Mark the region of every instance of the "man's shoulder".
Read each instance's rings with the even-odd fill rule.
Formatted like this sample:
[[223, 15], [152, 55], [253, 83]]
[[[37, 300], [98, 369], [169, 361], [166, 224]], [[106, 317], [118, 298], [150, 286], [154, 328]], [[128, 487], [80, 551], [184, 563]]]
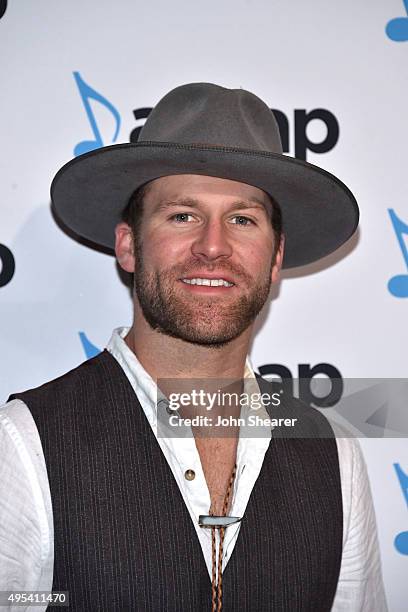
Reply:
[[81, 388], [81, 381], [85, 381], [88, 384], [93, 384], [97, 385], [103, 376], [103, 372], [116, 361], [107, 350], [103, 350], [101, 353], [83, 362], [71, 370], [52, 380], [48, 381], [37, 387], [14, 393], [9, 396], [7, 402], [17, 399], [25, 401], [29, 398], [32, 399], [40, 399], [54, 394], [58, 395], [73, 392]]
[[329, 421], [321, 411], [311, 406], [287, 391], [282, 383], [275, 381], [270, 381], [264, 378], [260, 374], [255, 374], [261, 392], [271, 395], [275, 394], [279, 396], [279, 403], [266, 405], [265, 407], [270, 417], [283, 419], [288, 418], [294, 420], [295, 425], [289, 429], [287, 428], [280, 430], [276, 433], [276, 437], [281, 437], [303, 439], [307, 438], [322, 439], [335, 437], [335, 434]]

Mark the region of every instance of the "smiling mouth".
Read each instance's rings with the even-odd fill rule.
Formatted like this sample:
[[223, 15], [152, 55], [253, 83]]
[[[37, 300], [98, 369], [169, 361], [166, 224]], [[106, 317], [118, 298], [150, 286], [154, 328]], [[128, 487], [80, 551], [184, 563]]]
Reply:
[[193, 278], [185, 278], [179, 279], [184, 283], [190, 285], [196, 286], [217, 287], [226, 287], [226, 288], [234, 286], [234, 283], [230, 282], [223, 278], [211, 278], [213, 279], [198, 277]]

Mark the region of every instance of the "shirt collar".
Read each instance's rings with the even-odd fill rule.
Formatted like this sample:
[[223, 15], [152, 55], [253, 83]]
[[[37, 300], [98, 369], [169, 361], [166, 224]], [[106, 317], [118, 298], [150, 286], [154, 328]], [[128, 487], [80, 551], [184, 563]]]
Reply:
[[[106, 349], [114, 356], [121, 366], [140, 401], [143, 401], [149, 405], [152, 412], [152, 416], [156, 416], [157, 387], [155, 382], [141, 364], [136, 355], [128, 346], [124, 339], [131, 327], [120, 327], [114, 329]], [[247, 356], [245, 364], [244, 377], [247, 383], [256, 382], [256, 378], [253, 369], [249, 356]]]

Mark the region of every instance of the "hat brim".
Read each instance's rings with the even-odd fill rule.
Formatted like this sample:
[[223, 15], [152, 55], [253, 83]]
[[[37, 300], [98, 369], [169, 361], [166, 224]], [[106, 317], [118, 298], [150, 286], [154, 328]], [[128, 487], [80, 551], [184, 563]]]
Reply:
[[312, 164], [281, 154], [221, 147], [152, 142], [140, 142], [109, 146], [89, 152], [74, 159], [63, 166], [55, 176], [51, 186], [51, 198], [55, 212], [62, 222], [81, 237], [107, 248], [114, 249], [114, 228], [121, 219], [121, 214], [133, 192], [144, 183], [163, 176], [181, 174], [199, 174], [234, 180], [257, 187], [270, 194], [281, 206], [285, 238], [285, 250], [283, 268], [287, 269], [311, 263], [333, 252], [348, 240], [356, 230], [359, 218], [359, 210], [353, 194], [340, 180], [328, 172]]

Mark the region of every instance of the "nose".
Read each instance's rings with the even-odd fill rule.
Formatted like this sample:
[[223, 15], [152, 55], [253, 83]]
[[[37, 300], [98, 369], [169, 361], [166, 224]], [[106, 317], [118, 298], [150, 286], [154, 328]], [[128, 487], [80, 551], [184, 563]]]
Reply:
[[191, 249], [194, 255], [210, 261], [219, 259], [220, 258], [229, 258], [232, 254], [232, 246], [227, 235], [228, 231], [219, 220], [209, 220], [204, 226], [200, 228], [199, 234], [193, 242]]

